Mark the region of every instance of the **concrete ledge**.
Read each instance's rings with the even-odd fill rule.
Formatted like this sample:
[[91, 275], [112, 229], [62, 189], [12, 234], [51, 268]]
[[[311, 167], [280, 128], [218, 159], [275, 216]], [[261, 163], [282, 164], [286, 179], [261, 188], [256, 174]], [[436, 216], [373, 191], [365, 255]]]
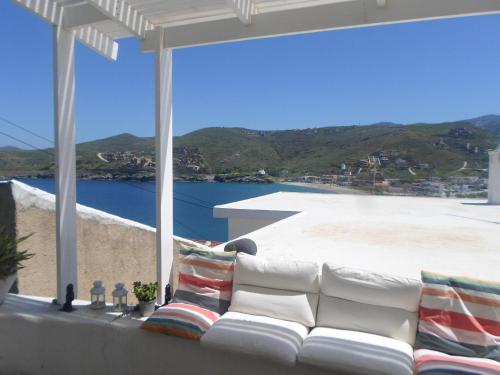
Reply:
[[[77, 205], [77, 238], [78, 284], [79, 298], [88, 299], [90, 289], [94, 280], [102, 280], [106, 289], [106, 300], [111, 301], [111, 293], [116, 282], [124, 282], [130, 291], [133, 281], [138, 280], [147, 282], [156, 280], [156, 267], [155, 228], [81, 205]], [[36, 255], [25, 263], [26, 267], [18, 273], [17, 290], [20, 294], [53, 297], [56, 293], [56, 252], [55, 229], [55, 196], [42, 190], [27, 185], [18, 181], [0, 182], [0, 225], [6, 226], [10, 231], [19, 237], [31, 233], [35, 234], [22, 245], [21, 249], [28, 249]], [[174, 253], [181, 242], [194, 245], [194, 242], [178, 237], [174, 237]], [[177, 282], [176, 271], [176, 264], [174, 264], [173, 282], [174, 288]], [[129, 300], [134, 301], [134, 296], [129, 293]]]
[[301, 364], [291, 368], [282, 366], [259, 358], [202, 347], [199, 342], [170, 336], [146, 332], [139, 329], [140, 321], [133, 319], [119, 319], [111, 322], [97, 318], [85, 317], [80, 314], [69, 314], [57, 311], [47, 302], [26, 297], [9, 295], [4, 304], [0, 306], [0, 363], [2, 375], [24, 374], [43, 375], [66, 374], [78, 375], [99, 374], [131, 374], [163, 375], [167, 374], [184, 375], [200, 374], [213, 375], [229, 374], [248, 375], [265, 374], [274, 375], [342, 375]]

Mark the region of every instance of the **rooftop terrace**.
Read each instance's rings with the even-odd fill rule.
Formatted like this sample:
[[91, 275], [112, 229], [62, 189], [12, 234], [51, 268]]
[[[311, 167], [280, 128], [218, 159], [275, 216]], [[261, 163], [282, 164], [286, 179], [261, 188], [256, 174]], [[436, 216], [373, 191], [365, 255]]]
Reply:
[[256, 198], [214, 207], [214, 216], [229, 219], [229, 228], [239, 235], [250, 238], [256, 242], [261, 256], [335, 262], [339, 264], [410, 277], [419, 278], [422, 269], [445, 273], [461, 274], [499, 280], [498, 268], [491, 265], [499, 264], [500, 252], [498, 241], [500, 230], [500, 211], [497, 206], [487, 204], [483, 201], [433, 198], [318, 194], [286, 193], [277, 193]]

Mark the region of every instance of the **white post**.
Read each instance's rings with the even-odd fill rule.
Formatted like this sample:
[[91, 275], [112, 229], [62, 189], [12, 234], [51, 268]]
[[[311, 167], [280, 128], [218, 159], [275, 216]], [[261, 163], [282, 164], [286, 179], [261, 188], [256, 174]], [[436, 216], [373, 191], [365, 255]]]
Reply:
[[163, 37], [161, 37], [160, 46], [156, 53], [156, 172], [156, 237], [157, 259], [157, 280], [160, 287], [158, 293], [158, 303], [164, 304], [164, 287], [170, 281], [173, 258], [173, 187], [172, 130], [172, 50], [163, 48]]
[[57, 26], [53, 26], [54, 68], [54, 107], [55, 151], [56, 217], [57, 276], [57, 300], [59, 304], [65, 303], [66, 288], [68, 284], [73, 284], [76, 299], [77, 291], [77, 242], [76, 205], [76, 170], [74, 102], [75, 98], [74, 67], [74, 55], [75, 35], [74, 31], [69, 31]]
[[488, 195], [488, 202], [491, 204], [500, 205], [500, 149], [489, 152], [489, 172]]

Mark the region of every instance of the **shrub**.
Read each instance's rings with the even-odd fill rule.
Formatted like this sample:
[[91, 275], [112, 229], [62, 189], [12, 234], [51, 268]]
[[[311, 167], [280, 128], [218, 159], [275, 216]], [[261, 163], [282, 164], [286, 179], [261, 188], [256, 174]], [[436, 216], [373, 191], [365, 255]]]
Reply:
[[133, 284], [133, 291], [138, 301], [143, 302], [147, 302], [152, 301], [156, 299], [156, 295], [158, 288], [159, 287], [157, 282], [152, 283], [144, 284], [136, 280]]
[[22, 262], [35, 256], [27, 250], [21, 251], [17, 250], [18, 245], [31, 237], [33, 233], [17, 239], [15, 235], [8, 234], [4, 228], [0, 228], [0, 279], [6, 278], [6, 277], [15, 273], [20, 269], [24, 268]]

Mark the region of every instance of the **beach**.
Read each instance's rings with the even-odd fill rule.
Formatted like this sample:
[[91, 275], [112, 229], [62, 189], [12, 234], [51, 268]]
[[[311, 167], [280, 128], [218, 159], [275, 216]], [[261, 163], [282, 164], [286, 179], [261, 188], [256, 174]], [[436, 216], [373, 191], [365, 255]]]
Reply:
[[350, 187], [346, 187], [329, 184], [317, 183], [292, 182], [291, 182], [281, 182], [280, 184], [295, 186], [300, 187], [310, 188], [322, 190], [332, 192], [339, 194], [348, 194], [365, 195], [369, 194], [368, 192]]

